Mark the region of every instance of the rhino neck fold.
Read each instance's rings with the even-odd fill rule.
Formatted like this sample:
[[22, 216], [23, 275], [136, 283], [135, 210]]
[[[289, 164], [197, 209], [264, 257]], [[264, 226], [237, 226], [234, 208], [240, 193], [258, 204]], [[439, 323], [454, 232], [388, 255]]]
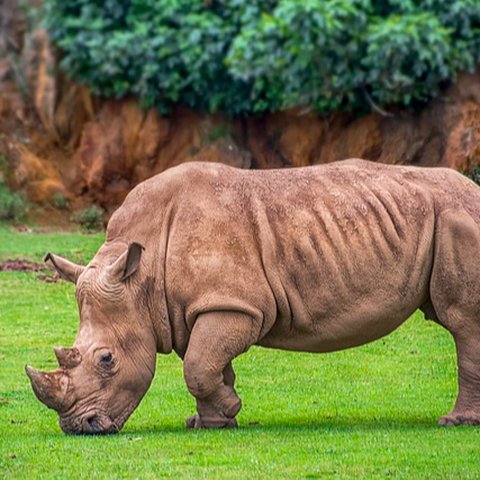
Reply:
[[[139, 282], [136, 287], [136, 307], [140, 310], [142, 321], [145, 324], [141, 327], [150, 328], [155, 340], [157, 353], [170, 353], [172, 350], [171, 329], [168, 317], [163, 281], [163, 275], [159, 275], [153, 267]], [[156, 262], [153, 261], [151, 265], [154, 266]]]
[[[150, 329], [155, 338], [157, 353], [170, 353], [172, 349], [172, 336], [167, 299], [165, 288], [165, 266], [168, 246], [169, 232], [173, 215], [170, 197], [156, 201], [154, 205], [146, 206], [142, 189], [135, 189], [126, 199], [123, 207], [116, 211], [111, 219], [107, 228], [106, 241], [104, 248], [108, 248], [117, 243], [127, 245], [135, 241], [144, 247], [140, 269], [132, 279], [132, 285], [136, 291], [135, 299], [136, 307], [142, 318], [142, 327]], [[137, 205], [140, 199], [142, 207], [140, 212]], [[167, 193], [162, 191], [156, 193], [161, 196]], [[159, 210], [160, 203], [164, 208]]]
[[144, 265], [147, 266], [147, 271], [141, 277], [139, 294], [143, 299], [138, 303], [145, 308], [155, 337], [157, 352], [165, 354], [171, 353], [173, 346], [172, 333], [165, 284], [165, 280], [166, 260], [172, 213], [170, 208], [166, 208], [164, 214], [158, 234], [154, 242], [151, 241], [151, 236], [143, 234], [140, 243], [145, 246], [144, 259]]
[[155, 252], [152, 257], [152, 265], [155, 265], [154, 274], [154, 283], [156, 286], [153, 291], [156, 295], [156, 301], [154, 305], [153, 315], [151, 317], [157, 340], [157, 352], [166, 354], [171, 353], [173, 348], [172, 329], [166, 290], [166, 264], [170, 231], [172, 224], [174, 212], [173, 213], [172, 206], [169, 202], [164, 211], [164, 215], [161, 224], [160, 236], [158, 245], [158, 249], [151, 249]]
[[170, 354], [172, 350], [172, 331], [169, 319], [163, 283], [162, 281], [162, 288], [157, 291], [160, 298], [159, 304], [161, 305], [156, 315], [154, 311], [151, 314], [151, 319], [156, 339], [157, 353]]

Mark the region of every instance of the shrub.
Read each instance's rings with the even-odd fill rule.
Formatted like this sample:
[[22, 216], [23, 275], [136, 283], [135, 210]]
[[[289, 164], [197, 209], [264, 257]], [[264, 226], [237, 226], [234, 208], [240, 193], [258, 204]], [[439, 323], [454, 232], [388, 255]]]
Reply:
[[103, 218], [104, 210], [99, 207], [95, 205], [93, 205], [85, 209], [78, 211], [73, 214], [71, 219], [73, 222], [78, 224], [84, 229], [91, 232], [98, 231], [104, 228], [104, 223]]
[[70, 203], [67, 197], [66, 197], [62, 194], [60, 192], [56, 192], [53, 196], [53, 205], [57, 208], [63, 210], [65, 210], [69, 208]]
[[463, 172], [467, 177], [473, 181], [478, 185], [480, 185], [480, 166], [476, 166], [465, 172]]
[[252, 84], [254, 95], [253, 109], [257, 111], [276, 110], [296, 105], [313, 105], [319, 112], [341, 108], [345, 105], [357, 103], [357, 85], [364, 80], [365, 74], [359, 70], [362, 52], [365, 48], [360, 37], [369, 23], [366, 8], [368, 2], [355, 0], [306, 1], [284, 0], [271, 12], [263, 14], [257, 22], [243, 28], [234, 40], [226, 63], [235, 77]]
[[145, 106], [154, 104], [162, 111], [167, 111], [173, 103], [179, 102], [196, 109], [239, 114], [277, 110], [293, 106], [312, 105], [321, 113], [336, 109], [353, 110], [369, 108], [370, 103], [411, 105], [437, 94], [443, 83], [454, 79], [458, 70], [473, 70], [480, 61], [480, 2], [476, 0], [390, 0], [383, 2], [368, 0], [164, 0], [109, 0], [101, 3], [91, 0], [47, 0], [46, 20], [53, 40], [63, 51], [62, 67], [79, 81], [90, 85], [95, 93], [106, 96], [138, 95]]
[[27, 203], [21, 194], [17, 192], [13, 192], [5, 185], [3, 181], [0, 181], [0, 220], [17, 221], [23, 220], [27, 212]]

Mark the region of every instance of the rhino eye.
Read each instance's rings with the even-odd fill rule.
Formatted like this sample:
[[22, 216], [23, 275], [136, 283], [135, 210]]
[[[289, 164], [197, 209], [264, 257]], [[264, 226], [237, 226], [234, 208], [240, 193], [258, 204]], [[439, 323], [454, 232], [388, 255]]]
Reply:
[[109, 353], [102, 354], [100, 358], [100, 363], [103, 365], [107, 366], [111, 365], [113, 361], [113, 357], [111, 352], [107, 352]]

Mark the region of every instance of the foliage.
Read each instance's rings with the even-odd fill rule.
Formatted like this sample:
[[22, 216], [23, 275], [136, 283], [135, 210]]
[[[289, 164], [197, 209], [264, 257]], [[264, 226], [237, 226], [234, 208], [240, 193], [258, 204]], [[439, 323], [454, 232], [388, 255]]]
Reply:
[[6, 157], [2, 154], [0, 154], [0, 221], [5, 220], [3, 221], [18, 222], [24, 220], [27, 214], [28, 204], [22, 193], [11, 191], [7, 184], [11, 174]]
[[17, 192], [13, 192], [6, 186], [4, 182], [0, 180], [0, 220], [19, 221], [25, 217], [27, 209], [27, 203], [21, 194]]
[[104, 228], [104, 222], [103, 218], [104, 210], [99, 207], [95, 205], [91, 205], [91, 206], [85, 209], [75, 212], [72, 216], [72, 221], [82, 226], [85, 230], [93, 232], [98, 231]]
[[53, 205], [57, 208], [64, 210], [68, 209], [69, 205], [70, 204], [69, 199], [59, 192], [56, 192], [53, 196]]
[[464, 174], [478, 185], [480, 185], [480, 166], [476, 166], [465, 172], [463, 172]]
[[441, 24], [440, 20], [427, 11], [408, 15], [390, 15], [384, 22], [376, 22], [368, 29], [366, 54], [362, 62], [366, 71], [366, 82], [369, 86], [372, 97], [382, 104], [389, 103], [399, 103], [408, 104], [413, 100], [424, 100], [437, 88], [439, 81], [447, 80], [452, 73], [452, 58], [453, 54], [450, 43], [450, 31]]
[[162, 111], [167, 111], [176, 101], [197, 109], [239, 114], [277, 110], [293, 106], [312, 105], [321, 113], [336, 109], [361, 110], [374, 104], [385, 105], [394, 103], [410, 105], [438, 93], [443, 82], [454, 79], [459, 70], [473, 70], [480, 61], [480, 2], [476, 0], [390, 0], [383, 2], [368, 0], [229, 0], [109, 0], [101, 3], [91, 0], [47, 0], [46, 21], [54, 41], [63, 51], [62, 67], [81, 82], [89, 84], [96, 93], [106, 96], [138, 95], [145, 106], [154, 104]]
[[225, 126], [218, 126], [213, 128], [207, 132], [206, 138], [209, 143], [213, 143], [218, 140], [223, 139], [231, 139], [231, 132], [229, 128]]
[[[139, 478], [146, 479], [165, 478], [250, 479], [331, 478], [406, 479], [449, 478], [478, 479], [478, 427], [439, 428], [435, 421], [453, 405], [456, 392], [456, 375], [454, 345], [450, 335], [433, 322], [425, 322], [420, 313], [385, 339], [359, 348], [323, 355], [318, 355], [253, 348], [235, 361], [238, 390], [244, 405], [239, 417], [240, 428], [236, 431], [185, 431], [183, 419], [194, 412], [195, 402], [188, 392], [183, 379], [181, 363], [175, 354], [158, 356], [155, 380], [141, 404], [118, 436], [85, 437], [67, 436], [60, 432], [57, 414], [44, 406], [35, 398], [24, 372], [25, 362], [44, 369], [57, 368], [52, 346], [72, 344], [79, 325], [73, 285], [67, 282], [43, 283], [29, 273], [0, 272], [1, 351], [0, 388], [0, 476], [7, 479], [40, 478]], [[102, 243], [104, 236], [15, 232], [0, 225], [0, 256], [40, 261], [45, 251], [52, 251], [75, 261], [85, 262]]]
[[266, 0], [254, 2], [253, 7], [245, 0], [229, 2], [215, 2], [208, 8], [201, 0], [171, 0], [160, 2], [145, 0], [95, 2], [78, 0], [58, 1], [48, 1], [46, 17], [53, 40], [64, 50], [63, 67], [80, 81], [90, 84], [95, 92], [108, 96], [120, 96], [130, 93], [138, 95], [146, 106], [154, 103], [161, 109], [166, 109], [177, 101], [202, 109], [225, 109], [235, 113], [248, 108], [249, 87], [241, 82], [233, 82], [223, 63], [232, 39], [243, 21], [256, 18], [263, 7], [268, 8], [274, 2]]
[[231, 72], [245, 81], [251, 81], [267, 102], [260, 109], [273, 105], [276, 109], [299, 104], [309, 104], [324, 112], [334, 109], [362, 109], [370, 99], [381, 105], [396, 103], [407, 105], [421, 101], [438, 92], [442, 82], [453, 79], [457, 71], [463, 69], [472, 70], [480, 60], [478, 33], [480, 26], [480, 2], [471, 0], [448, 2], [391, 0], [387, 2], [375, 2], [367, 0], [332, 0], [325, 2], [314, 0], [302, 1], [282, 0], [272, 12], [263, 15], [257, 24], [244, 28], [234, 40], [228, 60]]
[[277, 109], [298, 104], [314, 105], [320, 110], [337, 109], [346, 101], [355, 102], [355, 85], [360, 79], [354, 71], [358, 63], [361, 46], [360, 34], [367, 26], [368, 20], [365, 1], [333, 0], [327, 2], [317, 1], [298, 2], [290, 0], [283, 0], [271, 13], [263, 13], [258, 22], [243, 28], [239, 35], [235, 38], [227, 61], [233, 75], [247, 82], [252, 81], [255, 100], [254, 110]]

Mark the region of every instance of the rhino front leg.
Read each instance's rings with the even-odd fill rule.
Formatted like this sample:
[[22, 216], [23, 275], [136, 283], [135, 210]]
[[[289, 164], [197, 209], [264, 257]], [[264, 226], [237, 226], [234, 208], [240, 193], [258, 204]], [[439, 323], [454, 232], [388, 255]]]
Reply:
[[[223, 371], [223, 380], [224, 384], [227, 388], [230, 387], [233, 391], [234, 396], [241, 402], [234, 388], [235, 374], [230, 361]], [[186, 428], [214, 428], [216, 425], [210, 425], [208, 426], [204, 423], [211, 423], [203, 419], [201, 419], [198, 413], [186, 419]], [[235, 428], [238, 426], [237, 422], [235, 418], [230, 418], [225, 424], [225, 420], [222, 415], [220, 419], [221, 424], [220, 427], [227, 428]], [[204, 405], [202, 404], [202, 400], [197, 398], [197, 410], [203, 410], [208, 409], [208, 404]]]
[[184, 361], [184, 375], [190, 393], [196, 398], [197, 414], [187, 420], [187, 428], [221, 428], [236, 427], [237, 423], [235, 418], [241, 407], [241, 401], [233, 388], [235, 377], [231, 364], [231, 360], [248, 349], [255, 341], [255, 328], [253, 319], [249, 316], [235, 312], [212, 312], [198, 317], [192, 331]]

